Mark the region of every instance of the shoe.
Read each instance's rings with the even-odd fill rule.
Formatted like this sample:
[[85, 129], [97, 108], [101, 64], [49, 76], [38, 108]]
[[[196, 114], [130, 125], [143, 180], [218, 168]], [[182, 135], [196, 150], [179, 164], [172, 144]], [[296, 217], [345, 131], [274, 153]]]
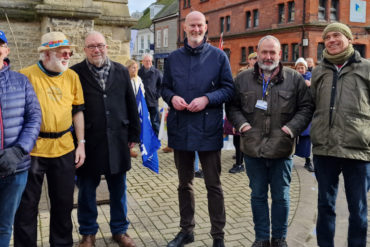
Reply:
[[284, 238], [280, 239], [278, 239], [272, 238], [271, 241], [271, 247], [288, 247], [286, 240]]
[[224, 240], [222, 239], [215, 239], [214, 238], [212, 247], [225, 247], [224, 242]]
[[165, 153], [168, 153], [173, 152], [173, 149], [167, 146], [168, 147], [166, 147], [161, 150]]
[[113, 240], [119, 244], [119, 247], [136, 247], [136, 246], [132, 238], [126, 233], [124, 234], [115, 234], [112, 236]]
[[136, 158], [138, 155], [134, 150], [130, 149], [130, 157]]
[[310, 161], [309, 163], [305, 163], [304, 168], [310, 172], [314, 172], [315, 170], [313, 165]]
[[94, 247], [95, 245], [95, 240], [96, 242], [95, 235], [82, 235], [82, 239], [79, 244], [78, 247]]
[[256, 240], [252, 245], [251, 247], [270, 247], [270, 242], [269, 240], [265, 240], [261, 241]]
[[192, 233], [187, 233], [179, 232], [173, 240], [168, 243], [167, 247], [182, 247], [186, 244], [194, 242], [194, 234]]
[[243, 164], [239, 165], [234, 164], [233, 166], [229, 171], [229, 173], [237, 173], [244, 172], [245, 168], [244, 170], [244, 166]]
[[198, 178], [204, 178], [204, 175], [202, 170], [200, 169], [194, 173], [194, 176]]

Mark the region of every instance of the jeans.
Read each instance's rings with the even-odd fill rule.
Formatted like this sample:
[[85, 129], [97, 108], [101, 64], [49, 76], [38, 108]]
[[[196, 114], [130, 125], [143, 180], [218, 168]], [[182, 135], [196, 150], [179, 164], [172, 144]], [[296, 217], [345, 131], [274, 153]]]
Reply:
[[148, 105], [148, 110], [150, 115], [150, 119], [151, 121], [152, 127], [157, 136], [158, 136], [160, 125], [159, 113], [158, 108], [157, 106], [153, 107], [149, 107]]
[[334, 247], [335, 223], [336, 218], [335, 209], [339, 178], [340, 173], [343, 173], [345, 191], [349, 212], [348, 246], [353, 247], [365, 247], [367, 236], [367, 195], [370, 185], [370, 162], [361, 161], [327, 156], [320, 156], [314, 155], [313, 159], [315, 167], [315, 173], [318, 184], [318, 208], [317, 231], [317, 242], [320, 247]]
[[22, 194], [26, 185], [28, 172], [25, 171], [20, 173], [2, 178], [0, 178], [0, 196], [1, 200], [0, 205], [0, 246], [8, 246], [11, 238], [12, 230], [15, 214], [20, 202]]
[[37, 224], [38, 206], [40, 199], [44, 177], [46, 173], [48, 185], [48, 193], [50, 201], [50, 233], [49, 237], [50, 247], [73, 247], [72, 231], [73, 227], [71, 216], [73, 205], [74, 181], [75, 175], [74, 150], [62, 156], [54, 158], [50, 158], [31, 156], [31, 167], [28, 172], [27, 184], [25, 189], [18, 209], [15, 217], [14, 228], [14, 247], [37, 247]]
[[272, 202], [271, 209], [271, 233], [272, 237], [277, 239], [286, 238], [287, 232], [290, 197], [289, 193], [290, 189], [291, 173], [293, 163], [291, 158], [276, 159], [254, 158], [245, 155], [246, 171], [250, 181], [251, 195], [251, 202], [256, 240], [270, 240], [270, 223], [268, 201], [268, 194], [269, 186], [270, 184]]
[[[77, 185], [79, 189], [78, 198], [78, 208], [77, 213], [79, 225], [79, 231], [81, 235], [95, 235], [97, 232], [99, 227], [97, 220], [98, 215], [96, 201], [96, 189], [101, 180], [101, 175], [97, 175], [77, 176]], [[126, 173], [123, 174], [105, 175], [110, 195], [110, 229], [112, 234], [122, 234], [126, 233], [130, 222], [127, 218], [126, 180]]]
[[[223, 229], [226, 221], [224, 200], [220, 177], [221, 171], [221, 151], [198, 151], [199, 158], [204, 175], [204, 179], [207, 191], [208, 204], [208, 208], [211, 224], [211, 234], [214, 239], [225, 237]], [[180, 223], [181, 231], [186, 233], [193, 232], [195, 225], [194, 215], [195, 211], [195, 205], [193, 185], [194, 173], [194, 167], [195, 151], [186, 151], [174, 150], [174, 158], [176, 167], [178, 171], [179, 182], [178, 191], [179, 200], [180, 218], [181, 216]]]

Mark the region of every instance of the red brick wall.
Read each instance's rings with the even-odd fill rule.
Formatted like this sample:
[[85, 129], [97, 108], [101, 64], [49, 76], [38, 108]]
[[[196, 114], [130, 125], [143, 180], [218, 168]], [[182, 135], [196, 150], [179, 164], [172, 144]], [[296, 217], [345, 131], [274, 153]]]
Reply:
[[[246, 47], [248, 54], [248, 46], [256, 47], [260, 38], [268, 34], [274, 35], [280, 40], [281, 44], [288, 44], [289, 48], [289, 56], [288, 60], [292, 63], [292, 49], [291, 44], [295, 43], [302, 44], [302, 33], [305, 32], [304, 38], [308, 39], [309, 43], [306, 47], [300, 46], [300, 56], [309, 57], [313, 57], [317, 62], [317, 46], [322, 40], [321, 35], [324, 28], [329, 22], [318, 19], [318, 4], [319, 0], [306, 0], [305, 17], [305, 24], [303, 29], [303, 4], [304, 0], [295, 0], [295, 18], [293, 22], [288, 22], [288, 3], [292, 0], [209, 0], [205, 2], [198, 0], [191, 0], [191, 8], [183, 8], [183, 0], [180, 0], [180, 18], [181, 26], [184, 21], [185, 16], [192, 10], [197, 10], [204, 13], [208, 22], [208, 36], [214, 46], [218, 46], [220, 35], [220, 18], [225, 16], [224, 37], [224, 48], [231, 49], [230, 63], [234, 74], [245, 65], [241, 63], [241, 48]], [[350, 0], [340, 0], [339, 7], [339, 21], [348, 24], [357, 39], [354, 40], [354, 44], [362, 44], [366, 45], [366, 57], [370, 57], [370, 40], [368, 31], [363, 27], [370, 26], [370, 2], [367, 3], [367, 19], [366, 23], [349, 23], [349, 16]], [[259, 9], [259, 26], [246, 29], [246, 12], [251, 10], [253, 23], [253, 9]], [[285, 23], [278, 24], [278, 4], [285, 3]], [[226, 32], [226, 16], [231, 16], [231, 27], [229, 32]], [[183, 31], [181, 30], [181, 40], [183, 40]], [[327, 0], [329, 5], [332, 0]]]

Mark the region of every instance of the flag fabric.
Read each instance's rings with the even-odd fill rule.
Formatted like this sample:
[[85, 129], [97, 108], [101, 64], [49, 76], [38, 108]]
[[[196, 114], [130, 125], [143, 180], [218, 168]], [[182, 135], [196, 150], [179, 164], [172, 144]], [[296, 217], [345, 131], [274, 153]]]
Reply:
[[136, 101], [138, 108], [139, 115], [141, 124], [140, 145], [140, 149], [144, 166], [148, 168], [157, 173], [159, 173], [159, 163], [158, 159], [157, 150], [160, 148], [161, 144], [153, 129], [149, 118], [149, 114], [145, 99], [140, 88], [136, 96]]
[[223, 31], [220, 36], [219, 44], [218, 48], [222, 50], [223, 50]]

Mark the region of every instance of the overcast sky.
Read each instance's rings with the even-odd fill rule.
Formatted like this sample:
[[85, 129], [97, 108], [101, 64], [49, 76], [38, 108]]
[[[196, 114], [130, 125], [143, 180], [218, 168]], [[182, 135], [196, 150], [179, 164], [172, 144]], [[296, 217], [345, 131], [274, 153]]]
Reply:
[[130, 13], [130, 14], [136, 11], [140, 11], [141, 12], [147, 8], [148, 6], [154, 2], [156, 1], [154, 0], [128, 0], [128, 5]]

